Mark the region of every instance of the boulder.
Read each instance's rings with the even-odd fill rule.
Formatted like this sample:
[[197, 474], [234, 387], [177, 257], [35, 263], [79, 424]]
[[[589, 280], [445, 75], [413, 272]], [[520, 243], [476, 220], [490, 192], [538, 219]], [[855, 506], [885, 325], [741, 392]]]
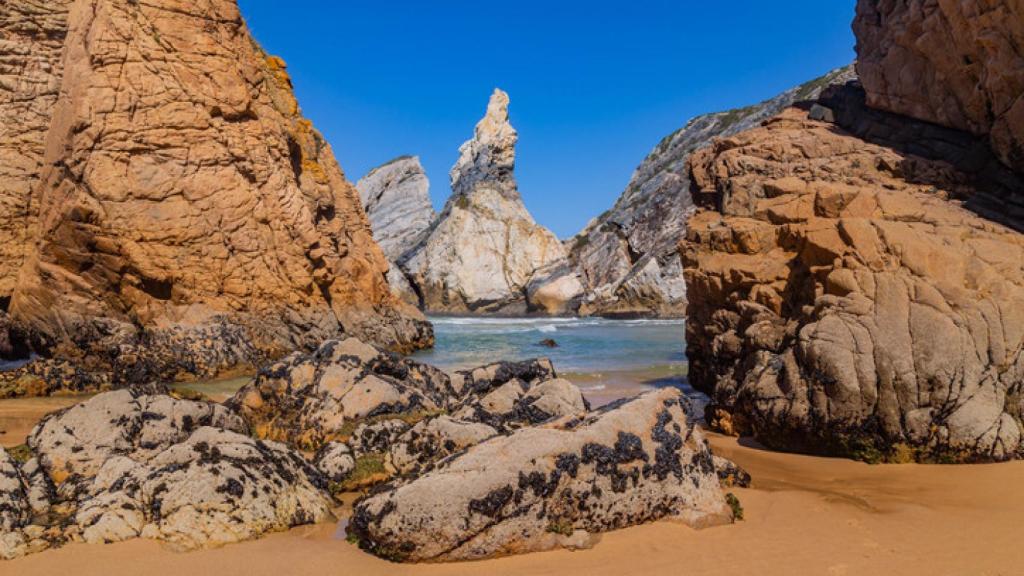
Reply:
[[[100, 394], [82, 403], [47, 416], [30, 434], [28, 443], [32, 456], [15, 475], [4, 473], [4, 457], [0, 459], [0, 497], [18, 496], [18, 507], [0, 505], [2, 528], [11, 532], [0, 537], [0, 555], [13, 556], [72, 541], [95, 543], [115, 542], [137, 537], [159, 539], [180, 550], [211, 547], [256, 537], [264, 533], [329, 519], [332, 502], [326, 491], [329, 480], [306, 461], [302, 454], [281, 444], [253, 439], [240, 417], [221, 405], [171, 398], [160, 385], [148, 388], [136, 387]], [[12, 490], [15, 479], [21, 486]]]
[[301, 114], [284, 61], [264, 53], [249, 33], [235, 0], [204, 2], [109, 0], [13, 0], [0, 7], [2, 73], [0, 109], [9, 120], [0, 131], [0, 303], [41, 355], [82, 363], [85, 370], [101, 373], [116, 386], [155, 380], [207, 378], [253, 366], [346, 333], [406, 353], [433, 343], [432, 330], [421, 313], [392, 296], [386, 281], [387, 260], [374, 242], [356, 191], [344, 175], [326, 141]]
[[1024, 172], [1024, 67], [1024, 2], [1012, 0], [950, 2], [930, 0], [911, 0], [900, 2], [881, 2], [877, 0], [859, 0], [853, 27], [857, 37], [857, 70], [867, 91], [870, 106], [955, 128], [986, 137], [1002, 161], [1019, 173]]
[[477, 124], [474, 137], [460, 147], [460, 157], [451, 171], [452, 195], [424, 238], [397, 262], [416, 287], [425, 309], [434, 312], [521, 312], [526, 310], [526, 286], [536, 271], [566, 256], [562, 244], [552, 232], [536, 224], [522, 202], [514, 175], [516, 132], [510, 124], [508, 114], [509, 96], [500, 90], [494, 90], [484, 118]]
[[27, 442], [43, 468], [65, 497], [72, 497], [96, 474], [108, 458], [129, 453], [134, 460], [145, 461], [172, 446], [188, 439], [198, 428], [206, 426], [242, 433], [247, 433], [247, 426], [238, 415], [218, 404], [176, 399], [164, 394], [165, 389], [156, 386], [150, 388], [136, 387], [100, 394], [72, 407], [48, 415], [30, 433]]
[[313, 461], [316, 468], [329, 482], [340, 483], [344, 481], [355, 468], [355, 459], [350, 448], [346, 444], [338, 442], [329, 442], [324, 444], [316, 454]]
[[17, 463], [4, 449], [0, 446], [0, 559], [10, 559], [25, 554], [26, 540], [20, 529], [28, 523], [32, 515], [32, 510], [26, 488], [26, 484]]
[[498, 434], [497, 430], [484, 423], [458, 420], [446, 415], [442, 415], [418, 423], [395, 440], [388, 449], [388, 462], [398, 474], [409, 477], [417, 476], [432, 468], [434, 464]]
[[240, 389], [227, 403], [245, 417], [258, 437], [283, 441], [309, 449], [317, 449], [326, 442], [348, 439], [360, 421], [393, 415], [427, 414], [445, 407], [453, 392], [449, 377], [438, 369], [396, 356], [353, 338], [342, 341], [327, 341], [313, 354], [296, 353], [261, 370], [254, 381]]
[[543, 426], [526, 428], [506, 436], [496, 436], [446, 460], [415, 480], [394, 483], [357, 502], [349, 529], [364, 549], [397, 562], [473, 560], [565, 546], [576, 547], [587, 545], [601, 532], [659, 519], [673, 519], [697, 528], [731, 521], [731, 513], [720, 488], [709, 448], [699, 429], [687, 422], [680, 392], [666, 388], [601, 410], [584, 417], [566, 418]]
[[791, 108], [758, 128], [721, 140], [691, 157], [690, 170], [703, 210], [691, 217], [682, 251], [690, 300], [687, 328], [690, 383], [711, 396], [707, 420], [777, 449], [846, 455], [871, 461], [912, 459], [945, 462], [1010, 459], [1023, 455], [1020, 385], [1024, 378], [1024, 236], [981, 215], [998, 214], [1001, 220], [1021, 227], [1020, 181], [988, 160], [970, 135], [863, 107], [864, 92], [852, 84], [821, 99], [841, 125], [810, 119], [807, 107]]
[[589, 405], [579, 389], [569, 381], [562, 379], [535, 380], [532, 384], [518, 378], [514, 378], [483, 395], [474, 395], [460, 403], [453, 411], [453, 417], [462, 421], [483, 423], [499, 431], [506, 432], [519, 427], [536, 425], [556, 418], [582, 415], [589, 411]]
[[164, 541], [177, 551], [212, 547], [253, 538], [267, 532], [284, 530], [294, 526], [325, 521], [331, 517], [329, 498], [325, 495], [326, 482], [298, 453], [278, 443], [260, 441], [238, 433], [211, 427], [201, 427], [188, 437], [151, 457], [140, 459], [117, 455], [108, 458], [98, 470], [77, 510], [75, 521], [82, 529], [82, 538], [89, 543], [115, 542], [139, 536]]

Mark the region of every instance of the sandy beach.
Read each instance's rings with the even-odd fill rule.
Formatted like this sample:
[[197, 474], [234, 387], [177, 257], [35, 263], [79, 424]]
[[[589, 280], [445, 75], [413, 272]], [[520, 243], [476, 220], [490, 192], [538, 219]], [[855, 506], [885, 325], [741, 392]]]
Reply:
[[[582, 552], [557, 551], [474, 563], [439, 565], [397, 565], [372, 557], [345, 541], [334, 523], [302, 527], [254, 541], [194, 553], [173, 553], [154, 541], [138, 540], [103, 546], [76, 544], [0, 564], [0, 575], [24, 576], [58, 574], [110, 576], [124, 574], [215, 576], [300, 574], [421, 575], [556, 575], [577, 574], [768, 575], [815, 574], [834, 576], [863, 574], [953, 576], [1016, 576], [1024, 565], [1024, 549], [1019, 544], [1019, 520], [1024, 514], [1024, 462], [965, 466], [879, 465], [766, 451], [748, 441], [710, 435], [715, 451], [738, 462], [754, 475], [754, 488], [734, 490], [745, 510], [745, 520], [729, 526], [698, 531], [666, 521], [605, 534], [596, 547]], [[70, 402], [65, 398], [0, 403], [0, 421], [9, 423], [14, 413], [25, 424], [31, 410]], [[606, 402], [611, 393], [590, 398], [596, 404]], [[344, 505], [335, 512], [343, 519], [348, 510]]]

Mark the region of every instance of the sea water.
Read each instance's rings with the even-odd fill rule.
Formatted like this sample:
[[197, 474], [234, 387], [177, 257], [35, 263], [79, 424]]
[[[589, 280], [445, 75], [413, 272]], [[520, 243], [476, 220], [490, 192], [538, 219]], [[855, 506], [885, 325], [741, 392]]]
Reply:
[[[520, 360], [539, 357], [550, 357], [559, 371], [582, 373], [609, 371], [640, 370], [656, 367], [685, 365], [684, 320], [619, 320], [595, 318], [505, 318], [483, 317], [429, 317], [435, 329], [436, 344], [434, 348], [413, 355], [417, 359], [448, 370], [478, 366], [500, 360]], [[549, 348], [540, 343], [547, 339], [554, 340], [558, 347]]]

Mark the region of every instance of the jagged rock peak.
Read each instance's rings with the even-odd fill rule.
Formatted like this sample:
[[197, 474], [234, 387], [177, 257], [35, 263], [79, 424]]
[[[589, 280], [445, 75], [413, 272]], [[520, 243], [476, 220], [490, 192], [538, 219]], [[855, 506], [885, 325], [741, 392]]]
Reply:
[[478, 182], [486, 180], [498, 184], [502, 184], [501, 191], [506, 194], [510, 193], [518, 197], [514, 178], [515, 148], [518, 138], [517, 132], [510, 124], [508, 110], [510, 99], [507, 93], [496, 88], [489, 101], [486, 114], [476, 126], [474, 136], [460, 147], [460, 156], [450, 173], [453, 196], [471, 193]]
[[429, 181], [418, 156], [402, 156], [373, 169], [358, 182], [356, 186], [363, 206], [369, 218], [374, 237], [390, 261], [395, 260], [414, 245], [436, 216], [429, 194]]
[[485, 117], [477, 124], [473, 138], [460, 147], [460, 157], [451, 171], [452, 194], [443, 210], [420, 243], [398, 261], [426, 310], [440, 312], [488, 312], [517, 313], [526, 311], [526, 285], [538, 270], [565, 258], [564, 246], [551, 231], [537, 224], [524, 205], [518, 192], [514, 175], [516, 132], [509, 123], [507, 94], [497, 89], [491, 97]]

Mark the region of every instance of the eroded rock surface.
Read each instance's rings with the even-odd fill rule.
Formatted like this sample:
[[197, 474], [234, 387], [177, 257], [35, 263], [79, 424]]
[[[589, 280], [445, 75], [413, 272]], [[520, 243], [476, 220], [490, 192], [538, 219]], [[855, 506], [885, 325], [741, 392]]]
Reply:
[[172, 398], [162, 386], [128, 388], [98, 395], [85, 402], [47, 416], [28, 437], [29, 458], [19, 471], [0, 450], [0, 556], [9, 558], [71, 541], [106, 543], [141, 537], [161, 540], [180, 550], [211, 547], [252, 538], [265, 533], [329, 519], [331, 502], [326, 490], [328, 480], [297, 451], [280, 444], [251, 438], [242, 419], [222, 405]]
[[453, 394], [449, 377], [438, 369], [390, 354], [351, 337], [344, 341], [327, 341], [313, 354], [297, 353], [260, 371], [256, 379], [238, 391], [227, 404], [238, 410], [253, 426], [253, 430], [259, 437], [282, 441], [308, 448], [315, 449], [332, 440], [346, 440], [360, 421], [390, 415], [434, 412], [446, 406]]
[[730, 521], [731, 514], [721, 491], [709, 448], [699, 429], [687, 422], [679, 391], [665, 389], [610, 407], [581, 418], [570, 418], [492, 438], [442, 462], [431, 471], [407, 483], [397, 483], [357, 502], [350, 529], [365, 549], [395, 561], [441, 561], [468, 560], [568, 546], [586, 546], [601, 532], [666, 517], [699, 527]]
[[[719, 141], [691, 157], [691, 173], [705, 209], [690, 218], [683, 254], [690, 297], [687, 336], [691, 383], [712, 396], [707, 420], [734, 433], [751, 434], [774, 448], [845, 454], [866, 459], [965, 461], [1021, 457], [1024, 368], [1024, 235], [978, 215], [995, 211], [1013, 215], [1015, 184], [1005, 190], [969, 135], [891, 115], [849, 108], [859, 90], [851, 85], [810, 110], [793, 107], [761, 127]], [[812, 116], [837, 118], [869, 141]]]
[[858, 41], [857, 69], [867, 91], [870, 106], [987, 136], [1001, 160], [1019, 172], [1024, 172], [1024, 18], [1024, 2], [1017, 0], [963, 1], [925, 0], [893, 1], [863, 0], [858, 2], [854, 28]]
[[424, 310], [440, 312], [520, 312], [526, 309], [526, 285], [537, 270], [566, 256], [562, 244], [553, 233], [537, 224], [526, 209], [519, 194], [514, 174], [516, 134], [508, 120], [508, 94], [496, 89], [490, 100], [486, 114], [476, 127], [474, 137], [460, 147], [460, 157], [451, 171], [452, 195], [423, 240], [397, 262], [417, 288]]
[[67, 30], [67, 19], [71, 0], [9, 0], [0, 5], [0, 117], [3, 121], [0, 125], [0, 301], [9, 300], [14, 291], [19, 270], [24, 261], [31, 232], [37, 222], [31, 209], [33, 189], [40, 175], [53, 108], [57, 100], [62, 76], [63, 62], [61, 54]]
[[[0, 7], [0, 76], [0, 109], [15, 120], [0, 130], [0, 208], [4, 216], [0, 231], [0, 301], [41, 351], [67, 360], [85, 357], [117, 385], [163, 378], [168, 372], [187, 377], [207, 377], [345, 334], [406, 351], [432, 343], [432, 331], [420, 313], [391, 296], [385, 277], [387, 262], [374, 242], [355, 189], [347, 182], [327, 143], [301, 114], [283, 61], [262, 52], [250, 35], [234, 0], [218, 0], [198, 4], [179, 1], [85, 0], [45, 2], [21, 0]], [[116, 364], [125, 348], [131, 349], [132, 362]]]
[[357, 182], [356, 186], [370, 222], [374, 237], [390, 261], [394, 262], [417, 243], [433, 221], [435, 214], [429, 194], [429, 182], [418, 157], [399, 157], [374, 169]]
[[299, 453], [275, 442], [263, 442], [238, 433], [202, 426], [187, 438], [148, 458], [114, 456], [103, 462], [77, 510], [75, 521], [82, 529], [82, 538], [88, 543], [107, 543], [138, 537], [158, 539], [179, 550], [205, 548], [250, 539], [267, 532], [283, 530], [294, 526], [325, 521], [331, 517], [330, 502], [324, 491], [326, 485], [322, 478]]

